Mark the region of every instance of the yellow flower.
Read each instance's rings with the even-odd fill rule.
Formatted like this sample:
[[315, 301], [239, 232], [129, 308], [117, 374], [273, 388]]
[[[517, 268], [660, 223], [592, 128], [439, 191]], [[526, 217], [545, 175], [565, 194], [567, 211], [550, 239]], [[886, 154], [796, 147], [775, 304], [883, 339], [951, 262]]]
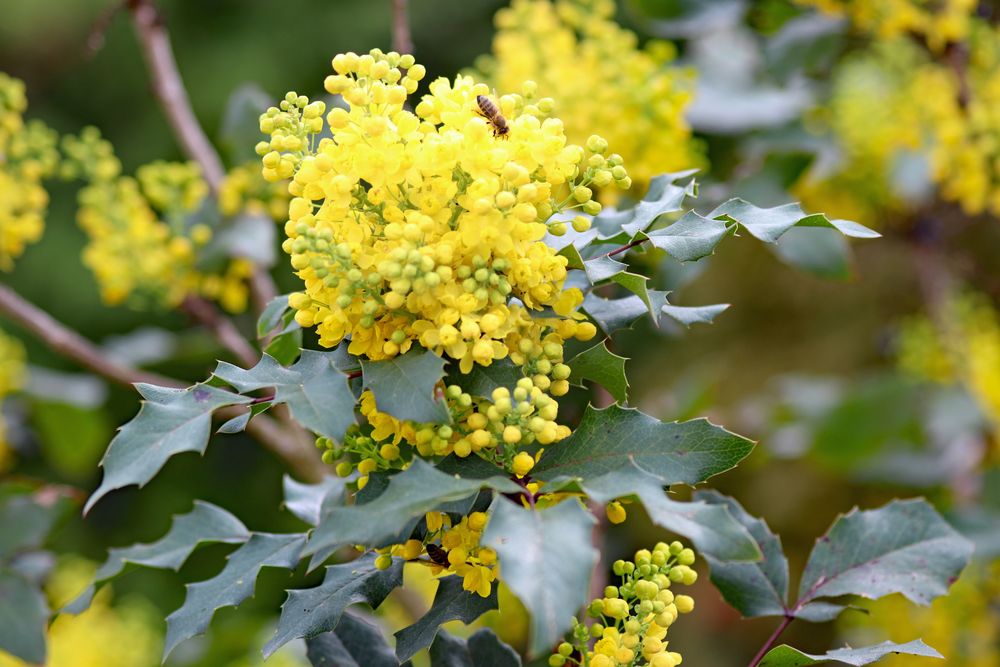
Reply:
[[879, 39], [889, 39], [910, 34], [917, 34], [924, 38], [933, 50], [940, 51], [949, 43], [962, 41], [968, 35], [971, 19], [978, 6], [977, 0], [942, 0], [934, 2], [923, 0], [797, 0], [799, 4], [814, 6], [824, 12], [839, 16], [846, 16], [858, 29], [872, 34]]

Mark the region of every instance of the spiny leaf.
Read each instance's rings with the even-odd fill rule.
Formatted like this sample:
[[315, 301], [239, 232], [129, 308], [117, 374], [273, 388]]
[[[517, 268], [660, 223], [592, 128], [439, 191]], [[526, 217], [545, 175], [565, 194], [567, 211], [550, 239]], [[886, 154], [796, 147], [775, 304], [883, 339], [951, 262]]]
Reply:
[[445, 423], [450, 421], [450, 415], [444, 401], [435, 396], [435, 386], [444, 376], [444, 360], [430, 351], [412, 350], [406, 354], [382, 361], [373, 362], [362, 359], [363, 383], [365, 388], [372, 391], [379, 410], [400, 419], [423, 423]]
[[586, 295], [582, 307], [585, 312], [609, 335], [617, 330], [627, 328], [637, 319], [646, 313], [652, 317], [655, 324], [659, 326], [660, 314], [667, 303], [668, 292], [644, 288], [645, 292], [643, 296], [636, 294], [621, 298], [607, 299], [596, 296], [592, 291]]
[[49, 611], [45, 598], [41, 590], [16, 572], [6, 568], [0, 568], [0, 653], [6, 652], [29, 663], [36, 664], [44, 663], [46, 658], [46, 642], [45, 637]]
[[474, 364], [470, 372], [466, 374], [457, 373], [449, 377], [449, 382], [453, 382], [461, 387], [463, 391], [477, 397], [491, 397], [493, 390], [499, 387], [513, 388], [524, 374], [520, 367], [513, 364], [508, 357], [494, 362], [489, 366], [482, 366], [478, 364]]
[[[377, 622], [354, 612], [346, 611], [333, 631], [321, 634], [306, 640], [307, 656], [313, 667], [400, 667], [400, 664]], [[411, 663], [407, 661], [401, 667], [410, 667]]]
[[581, 609], [587, 600], [588, 584], [599, 554], [591, 545], [591, 533], [595, 518], [573, 498], [543, 510], [526, 509], [502, 497], [497, 497], [493, 503], [491, 516], [480, 542], [496, 551], [505, 582], [526, 607], [531, 617], [530, 655], [539, 655], [551, 648], [569, 628], [572, 614], [566, 611]]
[[859, 238], [878, 238], [880, 234], [857, 223], [845, 220], [831, 220], [821, 214], [806, 215], [799, 204], [793, 203], [763, 209], [737, 197], [724, 203], [711, 212], [707, 217], [726, 220], [740, 224], [752, 235], [762, 241], [774, 243], [788, 230], [795, 226], [830, 227], [837, 229], [844, 235]]
[[178, 570], [197, 547], [203, 543], [242, 543], [248, 539], [250, 533], [239, 520], [228, 512], [214, 505], [201, 501], [196, 501], [193, 510], [187, 514], [175, 517], [170, 529], [164, 537], [154, 543], [133, 545], [129, 547], [111, 549], [105, 562], [96, 572], [93, 583], [73, 601], [62, 610], [74, 614], [79, 614], [88, 608], [93, 597], [96, 587], [120, 574], [128, 563], [156, 568]]
[[266, 353], [254, 368], [246, 370], [221, 361], [213, 375], [244, 393], [268, 387], [275, 387], [274, 404], [286, 403], [295, 419], [305, 427], [323, 436], [340, 441], [349, 426], [355, 423], [354, 408], [356, 402], [345, 375], [337, 367], [339, 356], [337, 352], [320, 352], [302, 349], [300, 360], [287, 369]]
[[445, 632], [439, 633], [430, 648], [430, 667], [521, 667], [522, 663], [518, 654], [509, 646], [504, 643], [487, 627], [474, 632], [467, 641]]
[[223, 570], [213, 578], [188, 585], [186, 598], [182, 606], [167, 617], [167, 632], [163, 654], [164, 660], [178, 644], [187, 639], [206, 631], [216, 610], [223, 607], [236, 606], [253, 594], [258, 574], [263, 567], [295, 568], [299, 561], [301, 550], [305, 542], [305, 534], [280, 534], [254, 533], [248, 541], [230, 555]]
[[263, 649], [265, 659], [291, 640], [302, 637], [312, 637], [336, 628], [346, 608], [352, 604], [365, 603], [376, 609], [391, 591], [402, 584], [402, 559], [394, 559], [392, 564], [386, 571], [375, 568], [375, 554], [368, 554], [355, 561], [328, 567], [323, 583], [314, 588], [288, 591], [288, 597], [282, 607], [275, 635]]
[[704, 306], [686, 307], [667, 304], [661, 307], [661, 312], [687, 327], [697, 323], [711, 324], [717, 316], [729, 308], [730, 304], [716, 304]]
[[856, 649], [848, 648], [833, 650], [821, 655], [807, 654], [787, 645], [781, 645], [768, 652], [760, 663], [758, 667], [799, 667], [829, 662], [858, 666], [870, 664], [890, 655], [901, 654], [937, 658], [944, 658], [941, 654], [920, 640], [916, 640], [903, 644], [898, 644], [888, 641], [878, 645]]
[[810, 228], [792, 228], [782, 235], [773, 249], [776, 255], [787, 264], [827, 280], [846, 280], [852, 277], [850, 247], [843, 234], [834, 229]]
[[186, 451], [204, 452], [211, 432], [211, 416], [213, 411], [222, 407], [249, 403], [251, 399], [205, 384], [199, 384], [186, 389], [175, 389], [137, 383], [136, 388], [145, 399], [136, 417], [122, 427], [111, 443], [101, 463], [105, 473], [101, 484], [85, 504], [84, 513], [89, 512], [96, 502], [112, 490], [135, 484], [141, 487], [154, 477], [170, 457]]
[[575, 384], [582, 384], [582, 380], [590, 380], [596, 382], [607, 390], [618, 402], [623, 403], [627, 402], [628, 381], [625, 372], [625, 364], [627, 359], [611, 352], [607, 347], [607, 342], [603, 341], [582, 352], [567, 362], [572, 371], [569, 381]]
[[636, 410], [615, 405], [599, 410], [589, 405], [579, 426], [570, 437], [555, 447], [548, 448], [532, 472], [534, 476], [547, 481], [574, 478], [593, 484], [602, 476], [614, 474], [626, 490], [629, 475], [647, 474], [653, 477], [663, 486], [681, 483], [693, 485], [732, 468], [753, 449], [753, 442], [702, 419], [683, 422], [663, 422]]
[[747, 529], [763, 554], [763, 558], [755, 563], [733, 562], [705, 554], [710, 567], [712, 581], [729, 604], [747, 618], [766, 616], [783, 616], [786, 612], [788, 589], [788, 562], [783, 551], [780, 538], [771, 531], [765, 521], [752, 516], [734, 499], [710, 490], [695, 493], [695, 498], [710, 504], [727, 508], [730, 514]]
[[297, 517], [310, 525], [315, 526], [320, 522], [321, 512], [324, 506], [329, 503], [338, 504], [342, 501], [346, 488], [346, 482], [344, 478], [328, 475], [320, 482], [316, 484], [306, 484], [298, 482], [286, 474], [283, 478], [284, 507]]
[[924, 499], [895, 500], [879, 509], [864, 511], [853, 510], [837, 519], [826, 534], [818, 540], [810, 556], [800, 586], [799, 605], [817, 598], [852, 594], [874, 599], [893, 593], [900, 593], [913, 602], [925, 605], [938, 596], [944, 595], [968, 562], [972, 553], [972, 544], [950, 527]]
[[372, 547], [379, 547], [397, 538], [427, 512], [434, 510], [444, 503], [463, 499], [478, 493], [481, 488], [494, 488], [504, 492], [520, 492], [520, 487], [511, 480], [500, 477], [485, 479], [464, 479], [441, 472], [421, 459], [414, 459], [409, 468], [391, 477], [385, 491], [371, 502], [343, 507], [331, 507], [311, 536], [305, 551], [307, 555], [323, 552], [345, 545], [362, 544]]
[[438, 580], [438, 588], [432, 606], [426, 614], [414, 623], [396, 633], [396, 654], [400, 660], [407, 660], [421, 649], [431, 645], [441, 625], [450, 621], [459, 620], [468, 625], [488, 611], [498, 608], [497, 585], [492, 586], [490, 596], [483, 598], [475, 592], [463, 590], [463, 578], [459, 576], [449, 576]]
[[695, 170], [660, 175], [653, 178], [643, 199], [632, 208], [620, 211], [609, 211], [596, 217], [593, 222], [593, 227], [599, 231], [600, 238], [607, 242], [628, 242], [638, 234], [645, 231], [661, 215], [680, 211], [686, 198], [696, 194], [696, 185], [693, 180], [685, 186], [675, 185], [676, 181], [694, 174]]
[[702, 216], [693, 211], [688, 211], [675, 222], [666, 227], [646, 232], [649, 243], [682, 262], [695, 261], [711, 254], [720, 241], [727, 235], [729, 229], [725, 222]]

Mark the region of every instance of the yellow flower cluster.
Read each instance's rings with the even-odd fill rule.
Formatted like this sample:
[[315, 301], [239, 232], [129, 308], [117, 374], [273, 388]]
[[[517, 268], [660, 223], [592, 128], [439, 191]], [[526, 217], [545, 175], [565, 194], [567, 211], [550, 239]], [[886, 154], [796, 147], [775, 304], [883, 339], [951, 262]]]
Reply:
[[[146, 599], [132, 598], [112, 605], [110, 587], [105, 587], [95, 598], [90, 608], [79, 615], [61, 614], [54, 620], [48, 631], [48, 650], [47, 667], [158, 667], [161, 661], [162, 637], [158, 628], [163, 618]], [[69, 559], [61, 562], [46, 585], [46, 592], [55, 609], [72, 600], [91, 579], [95, 569], [94, 565], [80, 559]], [[27, 663], [0, 652], [0, 667], [28, 667]]]
[[27, 104], [23, 82], [0, 72], [0, 271], [10, 271], [13, 267], [13, 261], [22, 254], [26, 246], [39, 240], [44, 232], [44, 218], [48, 202], [48, 195], [41, 181], [55, 172], [58, 161], [56, 133], [39, 121], [24, 122], [23, 117]]
[[[18, 340], [5, 334], [0, 329], [0, 403], [7, 396], [21, 388], [25, 378], [25, 350]], [[8, 468], [12, 461], [12, 453], [6, 438], [6, 428], [2, 413], [0, 413], [0, 473]]]
[[[690, 567], [695, 561], [695, 553], [676, 541], [670, 544], [658, 543], [652, 551], [639, 550], [632, 561], [618, 560], [613, 565], [613, 572], [621, 578], [621, 585], [606, 587], [604, 597], [592, 600], [587, 612], [598, 621], [588, 626], [575, 621], [573, 642], [564, 642], [548, 660], [549, 667], [562, 667], [567, 664], [595, 667], [674, 667], [682, 662], [681, 654], [668, 650], [667, 631], [681, 614], [694, 610], [694, 600], [689, 596], [672, 593], [671, 586], [676, 583], [691, 585], [697, 580], [697, 573]], [[596, 639], [591, 649], [587, 644], [591, 637]]]
[[1000, 317], [984, 298], [969, 296], [950, 303], [948, 324], [944, 330], [937, 330], [928, 320], [916, 320], [905, 327], [899, 340], [899, 360], [902, 368], [921, 377], [940, 382], [959, 382], [974, 397], [986, 417], [992, 425], [996, 446], [1000, 447]]
[[[865, 605], [872, 613], [844, 615], [842, 627], [849, 640], [863, 645], [888, 635], [892, 640], [903, 642], [917, 635], [948, 657], [946, 662], [954, 667], [1000, 667], [1000, 607], [996, 604], [1000, 597], [1000, 563], [988, 564], [981, 563], [970, 566], [950, 589], [948, 595], [936, 599], [930, 606], [922, 607], [914, 605], [900, 595], [893, 595]], [[899, 655], [886, 657], [882, 662], [888, 667], [922, 667], [927, 662], [919, 657]]]
[[[640, 49], [636, 35], [614, 22], [614, 0], [515, 0], [495, 16], [497, 30], [491, 55], [482, 57], [476, 64], [490, 84], [501, 90], [518, 89], [529, 80], [525, 93], [536, 107], [550, 109], [557, 103], [559, 112], [564, 116], [566, 135], [571, 142], [584, 143], [590, 134], [600, 133], [624, 158], [640, 194], [654, 175], [701, 165], [705, 160], [683, 115], [692, 98], [693, 73], [671, 65], [676, 51], [670, 43], [655, 41]], [[614, 200], [614, 192], [601, 192], [602, 199]]]
[[463, 589], [475, 593], [485, 598], [491, 594], [493, 582], [497, 579], [497, 555], [493, 549], [480, 546], [481, 537], [488, 521], [488, 515], [482, 512], [474, 512], [462, 518], [458, 524], [452, 526], [449, 515], [439, 512], [428, 512], [425, 517], [426, 530], [423, 540], [411, 539], [402, 544], [378, 550], [380, 554], [375, 565], [383, 569], [390, 567], [393, 555], [409, 561], [416, 561], [429, 566], [434, 574], [453, 574], [463, 577]]
[[219, 197], [219, 209], [223, 215], [234, 216], [243, 211], [268, 215], [277, 222], [284, 222], [287, 218], [289, 197], [287, 184], [280, 182], [270, 182], [264, 179], [259, 165], [256, 161], [235, 167], [228, 172], [220, 188]]
[[859, 29], [881, 39], [889, 39], [910, 34], [921, 35], [933, 51], [940, 51], [949, 44], [963, 40], [969, 32], [971, 19], [978, 6], [978, 0], [797, 0], [799, 4], [813, 6], [824, 12], [837, 16], [845, 16]]
[[207, 245], [213, 234], [211, 226], [190, 222], [206, 200], [208, 189], [195, 163], [171, 163], [159, 161], [140, 167], [135, 178], [121, 175], [121, 166], [110, 145], [95, 128], [87, 128], [77, 137], [64, 137], [63, 145], [66, 161], [63, 171], [65, 177], [83, 179], [86, 183], [79, 193], [78, 221], [90, 240], [82, 253], [84, 262], [95, 274], [105, 302], [113, 305], [128, 301], [141, 306], [175, 307], [190, 293], [218, 301], [229, 312], [240, 312], [247, 307], [247, 280], [252, 270], [251, 263], [243, 259], [222, 260], [216, 270], [207, 270], [200, 265], [199, 250]]

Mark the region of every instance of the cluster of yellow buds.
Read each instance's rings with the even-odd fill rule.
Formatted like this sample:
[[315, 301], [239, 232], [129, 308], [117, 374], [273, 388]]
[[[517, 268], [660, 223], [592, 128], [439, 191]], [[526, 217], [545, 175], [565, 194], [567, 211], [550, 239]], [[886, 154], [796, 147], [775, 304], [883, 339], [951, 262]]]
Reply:
[[[19, 341], [0, 330], [0, 403], [7, 396], [21, 388], [25, 378], [25, 350]], [[6, 426], [1, 411], [0, 414], [0, 471], [5, 470], [10, 464], [12, 459], [11, 450], [6, 437]]]
[[38, 120], [25, 123], [23, 117], [27, 104], [23, 82], [0, 72], [0, 271], [10, 271], [16, 258], [24, 252], [26, 246], [39, 240], [44, 232], [44, 218], [48, 202], [48, 195], [42, 184], [42, 180], [54, 174], [58, 165], [57, 134]]
[[923, 38], [934, 51], [943, 50], [948, 44], [964, 40], [968, 34], [972, 18], [978, 7], [978, 0], [938, 0], [934, 2], [923, 0], [796, 0], [799, 4], [813, 6], [826, 13], [836, 16], [845, 16], [860, 30], [871, 34], [880, 39], [891, 39], [902, 36], [917, 35]]
[[491, 594], [493, 582], [497, 579], [497, 555], [493, 549], [480, 546], [480, 541], [488, 521], [487, 513], [474, 512], [462, 518], [459, 523], [453, 526], [449, 515], [441, 512], [428, 512], [425, 517], [425, 531], [423, 539], [411, 539], [404, 543], [378, 550], [380, 554], [376, 560], [376, 566], [384, 569], [390, 567], [393, 556], [421, 563], [431, 568], [435, 574], [453, 573], [463, 578], [463, 588], [485, 598]]
[[219, 211], [226, 216], [234, 216], [245, 210], [250, 213], [267, 215], [277, 222], [284, 222], [287, 218], [289, 196], [286, 183], [270, 182], [263, 178], [259, 164], [254, 161], [233, 168], [229, 171], [220, 187], [219, 196]]
[[[668, 650], [667, 632], [680, 615], [694, 610], [694, 601], [690, 596], [672, 593], [671, 586], [675, 584], [691, 585], [697, 580], [697, 573], [690, 567], [695, 561], [695, 552], [676, 541], [670, 544], [658, 543], [652, 551], [639, 550], [632, 561], [618, 560], [613, 565], [613, 573], [621, 578], [620, 585], [607, 587], [602, 598], [594, 599], [588, 607], [588, 614], [597, 620], [588, 626], [574, 620], [573, 642], [563, 642], [548, 660], [549, 667], [562, 667], [567, 664], [594, 667], [674, 667], [682, 662], [681, 654]], [[589, 642], [591, 638], [596, 639], [591, 649]]]
[[[524, 94], [533, 104], [550, 110], [557, 105], [564, 118], [568, 140], [583, 144], [591, 134], [601, 133], [624, 158], [640, 192], [654, 175], [701, 165], [705, 160], [683, 115], [692, 98], [693, 73], [671, 65], [676, 49], [667, 42], [653, 41], [640, 50], [636, 35], [614, 22], [615, 2], [611, 0], [514, 0], [510, 7], [499, 11], [495, 20], [497, 30], [491, 55], [480, 58], [475, 65], [489, 83], [499, 89], [514, 89], [529, 81]], [[613, 200], [617, 195], [598, 183], [602, 200]]]

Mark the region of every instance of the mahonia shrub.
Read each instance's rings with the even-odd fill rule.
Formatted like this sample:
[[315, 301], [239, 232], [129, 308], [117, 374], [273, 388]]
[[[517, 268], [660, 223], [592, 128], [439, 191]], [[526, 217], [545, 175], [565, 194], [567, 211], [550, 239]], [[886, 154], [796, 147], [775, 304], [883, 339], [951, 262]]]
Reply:
[[[410, 55], [375, 50], [337, 55], [323, 86], [332, 98], [314, 101], [294, 91], [260, 115], [260, 177], [238, 164], [214, 197], [193, 164], [154, 162], [125, 177], [111, 147], [92, 129], [64, 140], [63, 176], [82, 180], [80, 220], [90, 239], [86, 256], [109, 302], [141, 297], [163, 307], [200, 295], [239, 311], [242, 281], [229, 286], [230, 269], [203, 269], [215, 232], [212, 217], [247, 210], [283, 222], [283, 247], [300, 288], [269, 302], [258, 315], [259, 361], [220, 362], [208, 380], [186, 388], [137, 384], [143, 407], [114, 437], [102, 462], [104, 479], [85, 505], [85, 513], [113, 490], [149, 482], [175, 453], [206, 450], [213, 417], [225, 418], [219, 433], [251, 432], [287, 458], [310, 483], [284, 478], [285, 506], [306, 528], [288, 533], [256, 532], [223, 508], [199, 500], [158, 542], [114, 550], [88, 587], [60, 611], [80, 615], [128, 564], [179, 569], [199, 544], [235, 544], [219, 574], [188, 586], [183, 605], [168, 616], [163, 656], [209, 627], [216, 610], [250, 598], [262, 567], [324, 569], [321, 584], [290, 591], [264, 655], [304, 637], [310, 663], [407, 664], [417, 656], [433, 665], [522, 664], [520, 655], [485, 628], [465, 639], [439, 629], [450, 620], [469, 624], [500, 606], [502, 585], [529, 615], [529, 637], [520, 652], [556, 665], [672, 667], [681, 663], [682, 636], [668, 634], [680, 614], [694, 613], [694, 598], [675, 589], [696, 583], [696, 550], [724, 598], [746, 617], [781, 616], [783, 625], [753, 662], [844, 658], [843, 651], [810, 658], [786, 645], [768, 650], [788, 623], [830, 621], [845, 609], [843, 595], [879, 597], [898, 592], [921, 604], [943, 594], [969, 559], [971, 547], [922, 499], [839, 516], [808, 558], [797, 601], [788, 596], [788, 564], [777, 536], [732, 499], [704, 489], [683, 502], [673, 493], [735, 467], [755, 444], [704, 419], [666, 422], [629, 407], [625, 359], [611, 351], [611, 335], [647, 315], [655, 327], [708, 322], [725, 307], [674, 306], [631, 259], [635, 250], [684, 262], [702, 259], [737, 231], [772, 244], [790, 229], [820, 227], [861, 239], [878, 235], [858, 223], [805, 213], [796, 203], [767, 209], [734, 198], [701, 215], [687, 206], [698, 190], [691, 171], [654, 176], [652, 162], [642, 166], [649, 188], [631, 208], [605, 210], [597, 197], [633, 188], [629, 159], [605, 138], [585, 129], [568, 130], [575, 106], [534, 97], [543, 84], [518, 82], [497, 90], [469, 75], [435, 79], [416, 97], [427, 70]], [[593, 539], [595, 523], [627, 521], [626, 506], [643, 509], [655, 525], [690, 540], [662, 542], [602, 571]], [[361, 603], [376, 611], [403, 582], [405, 569], [437, 578], [429, 611], [396, 633], [392, 646], [371, 619], [348, 607]], [[607, 4], [558, 5], [559, 15], [580, 31], [598, 59], [635, 42], [608, 21]], [[936, 655], [925, 643], [917, 641], [847, 651], [852, 664], [866, 664], [892, 652]], [[44, 637], [14, 641], [0, 627], [0, 647], [31, 663], [45, 661]], [[652, 78], [654, 96], [670, 87], [650, 60], [635, 55], [629, 87]], [[29, 491], [8, 500], [37, 514], [54, 511], [46, 493]], [[43, 627], [50, 615], [35, 588], [14, 582], [36, 598], [34, 619]], [[606, 576], [618, 577], [594, 600], [587, 590]], [[320, 449], [288, 454], [302, 440], [302, 431]], [[38, 554], [43, 541], [32, 539], [16, 556]], [[591, 387], [605, 408], [585, 404]], [[0, 574], [10, 558], [0, 549]], [[150, 261], [128, 262], [139, 252]]]
[[[0, 330], [0, 407], [5, 398], [21, 388], [25, 380], [25, 365], [26, 357], [24, 347], [19, 341]], [[2, 412], [0, 412], [0, 472], [6, 471], [13, 462], [13, 451], [10, 445], [5, 421]]]
[[[683, 115], [692, 98], [694, 72], [672, 65], [676, 50], [670, 42], [653, 40], [640, 48], [637, 35], [614, 22], [615, 3], [611, 0], [514, 0], [509, 8], [500, 9], [495, 18], [497, 32], [491, 54], [476, 61], [487, 82], [499, 90], [522, 90], [531, 108], [557, 112], [565, 124], [565, 133], [569, 140], [582, 145], [591, 134], [601, 134], [625, 160], [640, 196], [655, 175], [703, 165], [705, 158]], [[602, 199], [617, 200], [616, 190], [601, 190]]]

